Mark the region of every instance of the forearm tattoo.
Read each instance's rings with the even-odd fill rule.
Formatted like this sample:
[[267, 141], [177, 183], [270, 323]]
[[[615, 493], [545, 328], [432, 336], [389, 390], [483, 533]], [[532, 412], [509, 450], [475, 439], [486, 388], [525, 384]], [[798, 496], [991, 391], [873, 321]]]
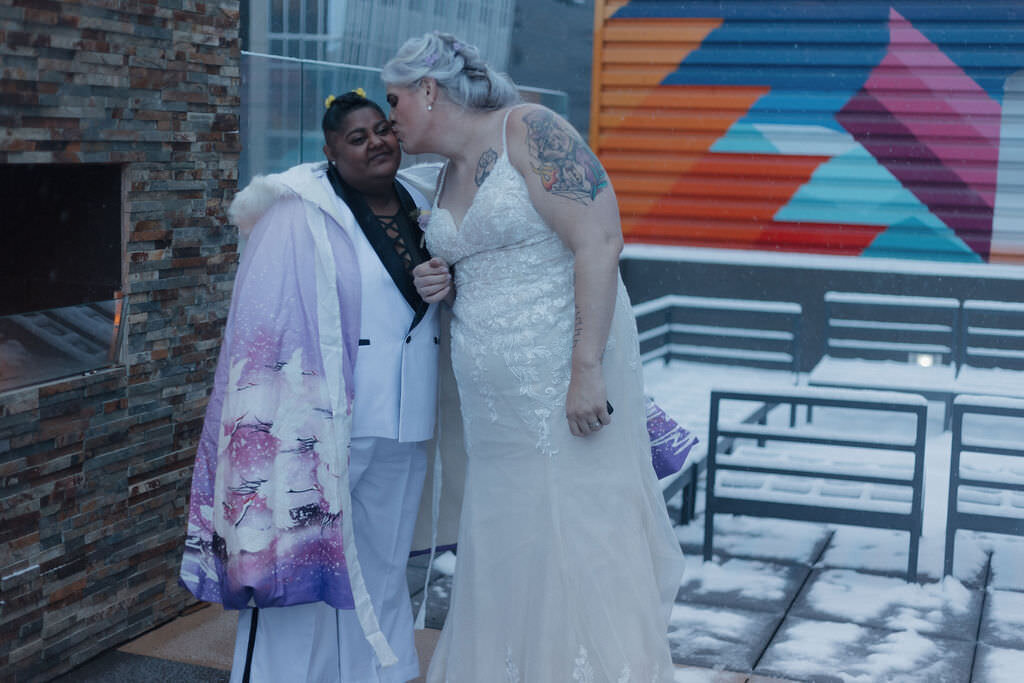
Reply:
[[531, 168], [538, 175], [545, 190], [555, 195], [565, 197], [585, 204], [594, 200], [601, 191], [608, 186], [608, 180], [604, 170], [593, 153], [573, 130], [558, 120], [550, 111], [538, 110], [526, 114], [523, 119], [527, 126], [527, 146], [532, 159]]
[[480, 156], [475, 173], [474, 180], [477, 187], [481, 186], [493, 169], [498, 157], [497, 153], [493, 148], [489, 148]]
[[574, 349], [582, 337], [583, 327], [582, 315], [578, 305], [575, 310], [573, 341], [572, 345]]

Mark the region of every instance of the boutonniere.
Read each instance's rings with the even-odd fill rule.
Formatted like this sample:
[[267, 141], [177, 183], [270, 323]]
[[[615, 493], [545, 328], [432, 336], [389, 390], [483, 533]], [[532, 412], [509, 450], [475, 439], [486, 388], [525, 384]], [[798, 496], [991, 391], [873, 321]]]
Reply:
[[410, 212], [410, 218], [418, 224], [419, 228], [423, 231], [425, 231], [430, 218], [431, 213], [429, 209], [423, 209], [417, 208]]

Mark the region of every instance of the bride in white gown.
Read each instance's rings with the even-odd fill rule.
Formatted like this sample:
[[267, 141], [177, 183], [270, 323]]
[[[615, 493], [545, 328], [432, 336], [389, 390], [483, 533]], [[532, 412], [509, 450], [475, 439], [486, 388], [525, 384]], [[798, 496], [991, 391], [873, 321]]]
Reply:
[[392, 120], [407, 153], [435, 152], [447, 157], [426, 230], [427, 247], [435, 259], [417, 269], [417, 287], [427, 301], [453, 301], [452, 356], [464, 417], [468, 463], [451, 606], [427, 678], [431, 683], [612, 683], [672, 681], [673, 669], [665, 631], [682, 572], [682, 555], [670, 525], [651, 464], [636, 329], [617, 265], [622, 240], [615, 195], [596, 157], [568, 124], [544, 107], [520, 104], [512, 82], [488, 69], [475, 49], [443, 33], [409, 40], [384, 69]]

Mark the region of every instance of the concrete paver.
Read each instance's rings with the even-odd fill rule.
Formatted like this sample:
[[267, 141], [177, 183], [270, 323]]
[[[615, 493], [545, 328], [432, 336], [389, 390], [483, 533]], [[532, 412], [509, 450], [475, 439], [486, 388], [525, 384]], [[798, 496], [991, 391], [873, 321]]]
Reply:
[[[981, 616], [983, 592], [956, 585], [932, 584], [922, 585], [908, 595], [906, 582], [900, 577], [878, 576], [845, 570], [814, 570], [805, 588], [790, 610], [791, 616], [829, 621], [849, 621], [860, 625], [896, 631], [912, 628], [918, 633], [974, 642]], [[834, 602], [843, 602], [842, 609], [834, 609]], [[849, 608], [852, 603], [858, 605], [854, 611]]]
[[[783, 614], [793, 601], [810, 572], [808, 566], [732, 558], [720, 564], [689, 562], [675, 602], [682, 604], [699, 604]], [[728, 579], [722, 580], [726, 574]]]
[[782, 619], [782, 614], [696, 604], [692, 605], [678, 603], [673, 607], [669, 629], [669, 638], [674, 663], [707, 668], [721, 668], [737, 671], [751, 671], [768, 644]]
[[[892, 669], [907, 661], [914, 663], [916, 653], [927, 653], [927, 663], [902, 672], [902, 680], [920, 682], [969, 683], [974, 642], [928, 636], [912, 631], [894, 631], [863, 626], [847, 622], [837, 623], [791, 617], [786, 619], [756, 667], [756, 672], [768, 675], [785, 676], [822, 683], [844, 681], [856, 676], [858, 680], [901, 680], [890, 678]], [[839, 669], [845, 676], [836, 675]]]
[[994, 646], [1020, 650], [1024, 650], [1024, 593], [998, 590], [990, 590], [987, 595], [986, 603], [979, 636], [979, 640]]

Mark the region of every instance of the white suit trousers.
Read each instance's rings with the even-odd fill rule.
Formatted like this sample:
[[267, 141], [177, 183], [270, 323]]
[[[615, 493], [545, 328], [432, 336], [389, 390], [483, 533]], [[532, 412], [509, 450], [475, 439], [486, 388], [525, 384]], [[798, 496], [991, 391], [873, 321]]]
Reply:
[[[230, 683], [243, 683], [247, 659], [250, 663], [249, 683], [403, 683], [420, 675], [413, 637], [413, 620], [405, 572], [426, 469], [426, 442], [404, 443], [389, 439], [362, 437], [353, 439], [349, 466], [353, 521], [357, 550], [367, 588], [382, 630], [399, 660], [396, 664], [382, 669], [364, 636], [354, 610], [338, 610], [322, 602], [287, 607], [240, 611]], [[249, 657], [250, 635], [254, 611], [256, 628]]]

